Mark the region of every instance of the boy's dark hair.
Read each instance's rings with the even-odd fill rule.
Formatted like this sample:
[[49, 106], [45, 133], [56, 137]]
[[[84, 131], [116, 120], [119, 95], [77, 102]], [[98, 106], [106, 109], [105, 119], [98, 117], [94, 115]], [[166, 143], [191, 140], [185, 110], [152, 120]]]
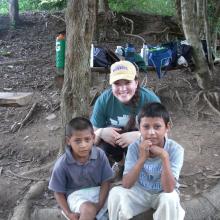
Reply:
[[65, 129], [65, 136], [70, 137], [72, 136], [74, 131], [81, 131], [86, 129], [90, 129], [92, 133], [94, 132], [92, 123], [86, 118], [82, 117], [76, 117], [74, 118], [73, 118], [70, 122], [66, 124]]
[[165, 106], [160, 103], [154, 102], [146, 104], [142, 107], [139, 114], [138, 115], [138, 123], [140, 126], [140, 122], [143, 117], [153, 117], [151, 118], [158, 117], [163, 118], [166, 126], [170, 120], [170, 118], [169, 113], [165, 107]]

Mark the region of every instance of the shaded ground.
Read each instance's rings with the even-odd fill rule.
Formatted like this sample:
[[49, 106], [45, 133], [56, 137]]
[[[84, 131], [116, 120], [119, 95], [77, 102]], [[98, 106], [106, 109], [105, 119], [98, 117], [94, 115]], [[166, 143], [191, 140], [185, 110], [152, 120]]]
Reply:
[[[60, 14], [32, 13], [26, 13], [21, 18], [26, 22], [15, 30], [1, 26], [7, 21], [7, 17], [0, 17], [0, 91], [29, 92], [33, 92], [34, 94], [31, 104], [27, 106], [18, 108], [12, 107], [0, 107], [0, 220], [6, 219], [13, 212], [13, 208], [19, 203], [35, 179], [48, 178], [50, 172], [41, 172], [36, 175], [30, 175], [25, 180], [23, 173], [46, 164], [54, 160], [57, 154], [60, 141], [61, 128], [60, 113], [60, 90], [56, 86], [54, 82], [56, 71], [54, 62], [55, 58], [55, 40], [57, 32], [63, 30], [64, 25], [63, 21], [59, 18]], [[220, 133], [220, 120], [204, 103], [199, 103], [201, 107], [199, 111], [194, 105], [196, 95], [199, 91], [192, 73], [187, 69], [169, 71], [167, 75], [159, 81], [157, 78], [155, 72], [148, 72], [148, 86], [155, 90], [171, 112], [173, 127], [170, 136], [181, 144], [185, 150], [185, 162], [180, 178], [181, 188], [180, 188], [182, 200], [189, 200], [202, 192], [210, 190], [218, 181], [220, 177], [220, 149], [219, 145]], [[35, 202], [35, 207], [50, 207], [56, 205], [52, 194], [45, 189], [45, 192], [39, 200]], [[11, 129], [14, 124], [24, 119], [34, 102], [37, 102], [37, 106], [34, 111], [32, 116], [24, 126], [18, 131], [13, 133]], [[97, 74], [95, 74], [94, 86], [91, 90], [91, 94], [103, 85], [105, 78], [102, 74], [97, 79]], [[111, 41], [109, 45], [114, 46], [122, 44], [122, 42]], [[158, 28], [159, 18], [158, 23], [152, 23], [152, 27]], [[45, 118], [54, 114], [54, 119]]]

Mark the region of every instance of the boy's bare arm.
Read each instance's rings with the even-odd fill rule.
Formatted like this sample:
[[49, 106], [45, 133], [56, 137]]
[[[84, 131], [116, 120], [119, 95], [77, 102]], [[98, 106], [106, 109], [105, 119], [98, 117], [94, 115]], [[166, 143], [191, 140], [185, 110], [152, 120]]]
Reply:
[[156, 146], [151, 146], [150, 149], [150, 151], [153, 155], [158, 156], [161, 158], [162, 162], [162, 166], [161, 181], [162, 187], [164, 192], [170, 193], [171, 192], [174, 190], [176, 182], [174, 177], [170, 166], [169, 155], [163, 148]]
[[171, 192], [174, 190], [176, 182], [174, 177], [170, 166], [169, 155], [165, 150], [161, 157], [162, 161], [162, 166], [161, 181], [162, 187], [164, 192], [170, 193]]
[[58, 204], [63, 211], [70, 220], [77, 220], [79, 219], [79, 215], [80, 214], [76, 213], [71, 212], [67, 203], [66, 197], [65, 197], [64, 193], [54, 192], [54, 195]]
[[107, 198], [110, 188], [110, 181], [105, 181], [107, 182], [102, 183], [100, 187], [99, 201], [96, 205], [97, 211], [97, 214], [103, 206]]
[[149, 148], [151, 144], [151, 142], [147, 140], [145, 140], [141, 142], [139, 146], [139, 157], [136, 163], [132, 169], [126, 174], [123, 177], [122, 184], [124, 188], [130, 188], [134, 185], [138, 178], [142, 168], [143, 168], [145, 162], [149, 157]]

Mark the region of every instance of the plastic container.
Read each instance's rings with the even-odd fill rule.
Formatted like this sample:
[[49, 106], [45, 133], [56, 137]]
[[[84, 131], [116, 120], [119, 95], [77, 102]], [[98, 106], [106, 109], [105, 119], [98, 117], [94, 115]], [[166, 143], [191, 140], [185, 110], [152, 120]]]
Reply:
[[64, 69], [65, 61], [65, 34], [59, 34], [56, 39], [56, 67], [59, 69]]
[[115, 53], [119, 58], [124, 56], [124, 48], [121, 46], [117, 46], [115, 52]]
[[127, 43], [125, 49], [125, 60], [127, 60], [133, 63], [134, 61], [135, 63], [135, 49], [133, 45], [134, 44]]
[[145, 44], [143, 44], [143, 46], [141, 50], [141, 53], [140, 54], [144, 61], [147, 66], [148, 64], [148, 57], [149, 49], [147, 45]]
[[94, 46], [95, 45], [91, 44], [90, 57], [90, 68], [94, 66]]

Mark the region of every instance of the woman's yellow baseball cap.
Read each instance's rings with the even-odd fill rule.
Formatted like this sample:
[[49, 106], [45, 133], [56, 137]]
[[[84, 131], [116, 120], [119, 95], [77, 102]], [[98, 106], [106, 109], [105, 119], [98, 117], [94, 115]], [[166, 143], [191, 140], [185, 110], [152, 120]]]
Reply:
[[118, 61], [111, 65], [110, 70], [110, 84], [112, 84], [118, 80], [124, 79], [125, 80], [134, 80], [137, 73], [135, 66], [130, 62], [128, 61]]

